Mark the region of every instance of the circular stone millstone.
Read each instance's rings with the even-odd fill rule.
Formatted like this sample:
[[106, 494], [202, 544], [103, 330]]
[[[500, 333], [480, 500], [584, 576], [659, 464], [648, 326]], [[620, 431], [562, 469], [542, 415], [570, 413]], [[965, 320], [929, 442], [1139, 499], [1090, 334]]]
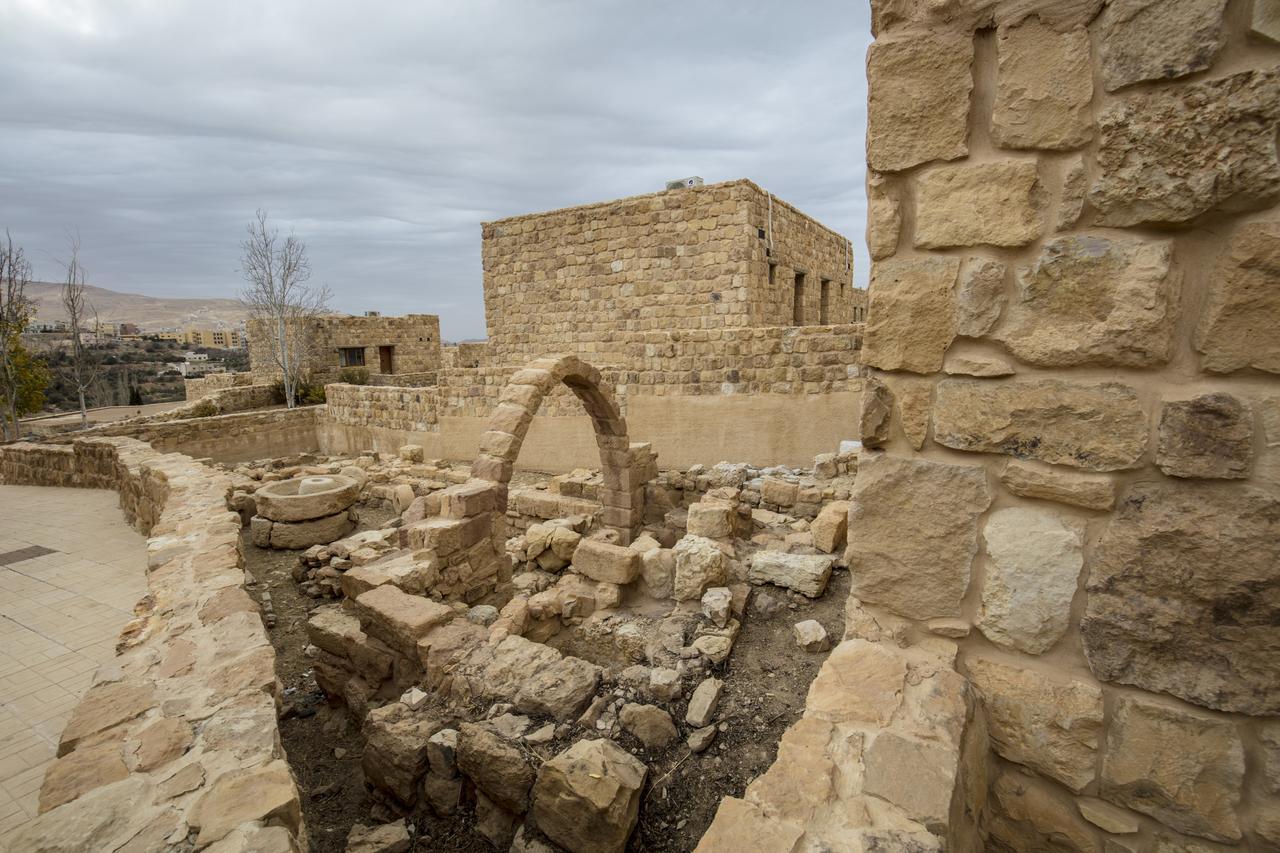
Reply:
[[347, 509], [355, 502], [360, 490], [360, 484], [353, 479], [342, 475], [330, 475], [321, 477], [305, 477], [268, 483], [255, 493], [258, 514], [273, 521], [292, 522], [312, 520], [334, 515]]

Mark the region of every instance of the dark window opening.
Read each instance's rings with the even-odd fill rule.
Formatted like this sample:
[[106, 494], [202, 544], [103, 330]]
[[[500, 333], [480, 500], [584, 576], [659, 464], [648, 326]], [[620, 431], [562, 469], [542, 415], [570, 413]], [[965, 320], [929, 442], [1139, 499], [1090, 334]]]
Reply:
[[793, 324], [799, 326], [804, 325], [805, 315], [804, 307], [805, 285], [805, 274], [801, 272], [796, 272], [794, 280], [793, 313]]
[[339, 347], [340, 367], [361, 367], [365, 366], [365, 351], [363, 347]]
[[828, 325], [830, 322], [830, 299], [831, 281], [828, 279], [821, 279], [820, 286], [819, 325]]
[[777, 263], [768, 263], [768, 285], [774, 285], [776, 280], [776, 273]]

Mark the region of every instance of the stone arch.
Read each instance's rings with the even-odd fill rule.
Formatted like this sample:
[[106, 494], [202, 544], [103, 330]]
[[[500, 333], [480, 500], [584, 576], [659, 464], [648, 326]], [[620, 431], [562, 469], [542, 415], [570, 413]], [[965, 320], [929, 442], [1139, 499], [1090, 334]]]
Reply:
[[609, 389], [602, 384], [599, 370], [573, 355], [554, 355], [537, 359], [515, 373], [504, 388], [479, 445], [479, 454], [473, 466], [472, 477], [494, 483], [498, 510], [505, 511], [509, 484], [525, 436], [544, 398], [560, 382], [569, 387], [582, 403], [592, 421], [600, 456], [603, 483], [600, 491], [603, 524], [620, 532], [622, 544], [628, 544], [643, 522], [643, 484], [635, 474], [626, 423]]

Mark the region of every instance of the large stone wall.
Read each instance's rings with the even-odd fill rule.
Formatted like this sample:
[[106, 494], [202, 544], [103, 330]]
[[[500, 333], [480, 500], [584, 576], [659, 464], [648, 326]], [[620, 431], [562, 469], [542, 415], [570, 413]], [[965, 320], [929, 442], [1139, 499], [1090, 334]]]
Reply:
[[[1275, 3], [1196, 0], [1033, 3], [907, 3], [873, 2], [876, 41], [869, 51], [869, 243], [874, 261], [863, 356], [874, 372], [859, 421], [866, 444], [849, 512], [852, 644], [893, 620], [899, 640], [950, 644], [989, 733], [992, 750], [986, 801], [943, 821], [924, 781], [950, 772], [958, 752], [941, 752], [935, 733], [909, 733], [893, 775], [922, 783], [870, 789], [871, 753], [894, 729], [890, 716], [863, 744], [863, 792], [945, 839], [973, 821], [991, 850], [1184, 851], [1280, 849], [1280, 638], [1276, 617], [1280, 584], [1280, 235], [1277, 124], [1280, 119], [1280, 63]], [[866, 678], [862, 701], [885, 695], [865, 662], [846, 677]], [[788, 828], [777, 811], [757, 814], [756, 834]], [[815, 683], [810, 714], [824, 694]]]
[[[307, 372], [320, 379], [335, 377], [341, 368], [339, 348], [361, 348], [364, 352], [364, 367], [369, 374], [412, 375], [432, 374], [441, 367], [441, 341], [438, 315], [411, 314], [403, 316], [324, 316], [308, 321], [304, 347], [301, 343], [293, 351], [302, 353], [307, 362]], [[279, 377], [280, 371], [273, 358], [270, 338], [259, 322], [249, 324], [250, 371], [257, 382], [272, 381]], [[394, 346], [393, 361], [390, 371], [384, 372], [380, 366], [379, 351], [380, 346]]]
[[5, 841], [10, 849], [67, 853], [90, 850], [222, 849], [293, 853], [305, 848], [299, 794], [284, 757], [275, 720], [279, 689], [274, 672], [274, 653], [255, 603], [245, 591], [239, 516], [226, 508], [231, 480], [179, 454], [161, 454], [142, 442], [126, 438], [93, 438], [65, 446], [14, 444], [0, 449], [0, 478], [6, 483], [117, 489], [125, 517], [148, 536], [148, 594], [135, 609], [136, 617], [122, 632], [115, 661], [102, 667], [62, 733], [57, 758], [46, 773], [40, 795], [42, 814]]

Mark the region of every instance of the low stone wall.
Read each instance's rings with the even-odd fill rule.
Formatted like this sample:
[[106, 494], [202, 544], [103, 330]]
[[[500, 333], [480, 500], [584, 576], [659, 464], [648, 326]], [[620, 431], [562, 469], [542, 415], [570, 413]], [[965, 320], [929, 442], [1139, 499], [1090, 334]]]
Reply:
[[215, 373], [200, 377], [188, 378], [184, 380], [186, 399], [192, 401], [208, 396], [225, 389], [252, 384], [253, 380], [250, 374], [246, 373]]
[[255, 602], [245, 593], [239, 517], [226, 508], [231, 479], [178, 454], [162, 454], [143, 442], [121, 437], [77, 439], [70, 447], [18, 443], [0, 449], [0, 477], [6, 483], [117, 489], [125, 517], [148, 536], [148, 594], [134, 610], [139, 615], [123, 630], [116, 660], [102, 667], [62, 733], [57, 759], [46, 773], [40, 796], [42, 814], [9, 839], [10, 849], [47, 851], [196, 849], [219, 843], [219, 849], [293, 853], [305, 848], [298, 791], [284, 758], [276, 723], [278, 693], [273, 652]]
[[161, 451], [178, 451], [196, 458], [207, 458], [220, 462], [235, 462], [315, 451], [317, 447], [316, 417], [319, 407], [304, 407], [290, 410], [282, 408], [207, 417], [155, 422], [126, 421], [101, 427], [90, 431], [94, 436], [129, 436], [148, 442]]
[[437, 371], [426, 371], [422, 372], [388, 374], [374, 373], [369, 375], [369, 385], [376, 386], [421, 387], [436, 385], [438, 375]]
[[361, 426], [376, 426], [390, 429], [421, 432], [438, 431], [438, 413], [439, 395], [435, 388], [385, 387], [367, 385], [331, 384], [326, 386], [326, 417], [336, 423]]

